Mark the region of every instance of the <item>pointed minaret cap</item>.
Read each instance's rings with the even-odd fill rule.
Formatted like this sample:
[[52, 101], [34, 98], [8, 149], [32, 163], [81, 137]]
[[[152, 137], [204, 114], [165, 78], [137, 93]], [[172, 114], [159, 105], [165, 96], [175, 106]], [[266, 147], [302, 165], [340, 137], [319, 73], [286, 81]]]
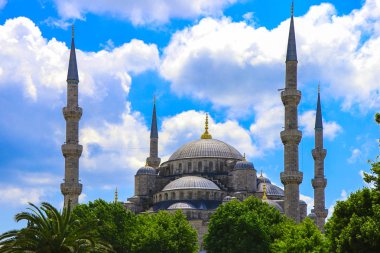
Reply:
[[158, 132], [157, 125], [156, 108], [156, 98], [154, 95], [154, 101], [152, 117], [151, 128], [150, 138], [157, 138], [158, 140]]
[[289, 33], [287, 50], [286, 61], [286, 62], [291, 61], [297, 61], [296, 41], [295, 37], [294, 20], [294, 1], [292, 1], [291, 12], [291, 16]]
[[320, 84], [318, 84], [318, 94], [317, 105], [316, 118], [315, 125], [315, 129], [323, 129], [322, 116], [321, 108], [320, 95]]
[[114, 202], [117, 203], [118, 201], [118, 191], [117, 186], [115, 190]]
[[212, 139], [212, 136], [209, 134], [208, 129], [208, 115], [206, 112], [205, 127], [205, 132], [202, 134], [201, 139]]
[[71, 80], [77, 81], [79, 82], [78, 72], [77, 65], [75, 48], [74, 37], [74, 25], [72, 25], [72, 35], [71, 46], [69, 63], [67, 79], [68, 81]]

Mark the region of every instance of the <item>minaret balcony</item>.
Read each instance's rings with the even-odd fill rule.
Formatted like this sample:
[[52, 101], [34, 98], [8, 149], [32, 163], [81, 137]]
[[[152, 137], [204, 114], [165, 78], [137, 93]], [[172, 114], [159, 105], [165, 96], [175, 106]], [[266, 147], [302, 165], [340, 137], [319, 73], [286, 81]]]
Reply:
[[300, 130], [296, 129], [286, 129], [288, 130], [281, 131], [280, 135], [281, 137], [281, 139], [284, 145], [289, 144], [299, 144], [302, 138], [302, 133]]
[[316, 208], [312, 209], [312, 213], [313, 212], [315, 213], [317, 217], [322, 218], [326, 218], [328, 215], [328, 209], [324, 209], [324, 208], [320, 210], [318, 209], [314, 209]]
[[301, 184], [303, 179], [303, 173], [298, 171], [288, 171], [284, 172], [281, 172], [280, 175], [281, 182], [285, 185], [288, 184]]
[[326, 178], [322, 178], [318, 177], [320, 178], [315, 178], [311, 180], [313, 188], [315, 189], [320, 188], [325, 188], [327, 185], [327, 180]]
[[63, 113], [65, 120], [71, 119], [78, 120], [81, 118], [82, 114], [82, 108], [80, 107], [64, 107], [63, 109]]
[[327, 154], [327, 150], [325, 149], [320, 148], [316, 148], [312, 150], [312, 155], [314, 160], [324, 160]]
[[61, 147], [63, 155], [65, 158], [68, 157], [78, 157], [82, 154], [83, 148], [83, 146], [78, 144], [70, 144], [66, 143], [61, 146]]
[[63, 183], [59, 186], [61, 187], [61, 192], [65, 195], [72, 195], [70, 194], [76, 195], [80, 195], [82, 191], [82, 184], [78, 183]]
[[288, 104], [298, 105], [300, 101], [301, 97], [301, 91], [294, 89], [289, 88], [285, 88], [281, 93], [281, 98], [284, 105], [290, 105]]

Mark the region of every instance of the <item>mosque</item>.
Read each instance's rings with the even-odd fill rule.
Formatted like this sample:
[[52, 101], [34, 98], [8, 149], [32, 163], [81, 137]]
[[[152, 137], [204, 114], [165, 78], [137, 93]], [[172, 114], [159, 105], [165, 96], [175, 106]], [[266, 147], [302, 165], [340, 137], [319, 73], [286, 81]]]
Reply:
[[[137, 170], [135, 177], [134, 196], [130, 197], [124, 205], [135, 213], [149, 212], [182, 210], [193, 226], [197, 229], [200, 243], [207, 230], [207, 225], [210, 217], [218, 206], [233, 199], [242, 200], [250, 196], [255, 196], [297, 222], [302, 221], [307, 215], [307, 206], [305, 202], [300, 200], [299, 186], [303, 180], [303, 173], [299, 171], [299, 157], [298, 146], [302, 138], [302, 133], [298, 128], [298, 107], [301, 97], [301, 92], [297, 88], [297, 58], [293, 10], [292, 5], [286, 60], [285, 88], [281, 90], [281, 97], [285, 110], [284, 130], [279, 133], [284, 147], [284, 171], [279, 175], [284, 189], [272, 184], [270, 180], [257, 172], [252, 162], [247, 161], [244, 155], [232, 146], [220, 140], [213, 139], [208, 128], [208, 116], [206, 116], [204, 133], [198, 139], [185, 144], [177, 149], [168, 160], [161, 163], [159, 156], [158, 143], [159, 138], [158, 134], [156, 110], [156, 104], [154, 102], [150, 136], [150, 153], [146, 161], [146, 165]], [[73, 35], [72, 39], [67, 81], [67, 106], [62, 109], [66, 122], [66, 142], [62, 146], [62, 152], [65, 158], [65, 179], [61, 186], [61, 191], [64, 196], [65, 206], [76, 205], [83, 186], [79, 182], [79, 158], [83, 149], [78, 140], [78, 124], [82, 114], [82, 110], [78, 105], [78, 86], [79, 82]], [[327, 182], [324, 173], [324, 160], [327, 153], [323, 146], [323, 129], [320, 96], [318, 89], [317, 108], [315, 126], [315, 147], [311, 152], [314, 159], [314, 177], [311, 182], [314, 189], [314, 208], [309, 215], [316, 223], [322, 231], [328, 211], [325, 207], [325, 189]]]

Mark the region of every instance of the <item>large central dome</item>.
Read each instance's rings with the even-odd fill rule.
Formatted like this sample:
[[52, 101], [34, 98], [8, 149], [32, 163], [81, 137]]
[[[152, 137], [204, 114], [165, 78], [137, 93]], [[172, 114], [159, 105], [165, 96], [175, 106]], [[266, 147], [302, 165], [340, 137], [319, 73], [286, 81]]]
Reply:
[[213, 139], [202, 139], [194, 141], [185, 144], [172, 154], [168, 161], [183, 159], [192, 158], [201, 158], [205, 157], [222, 158], [242, 160], [243, 158], [241, 154], [233, 147], [226, 143], [219, 140]]

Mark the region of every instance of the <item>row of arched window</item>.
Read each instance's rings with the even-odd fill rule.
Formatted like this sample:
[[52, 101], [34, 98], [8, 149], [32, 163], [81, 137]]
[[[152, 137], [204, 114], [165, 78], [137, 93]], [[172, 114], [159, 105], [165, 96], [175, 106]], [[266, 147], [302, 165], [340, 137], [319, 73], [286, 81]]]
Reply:
[[223, 199], [225, 194], [223, 192], [211, 191], [213, 192], [208, 191], [204, 192], [205, 191], [170, 191], [172, 192], [167, 192], [161, 193], [154, 195], [153, 200], [156, 204], [156, 202], [171, 200], [221, 200]]
[[172, 164], [169, 165], [165, 172], [165, 175], [171, 175], [187, 173], [200, 173], [215, 172], [215, 171], [219, 172], [223, 171], [224, 166], [224, 162], [222, 161], [216, 161], [215, 163], [212, 161], [206, 162], [198, 161], [197, 163], [187, 162], [182, 163], [178, 163], [178, 167], [176, 167]]

